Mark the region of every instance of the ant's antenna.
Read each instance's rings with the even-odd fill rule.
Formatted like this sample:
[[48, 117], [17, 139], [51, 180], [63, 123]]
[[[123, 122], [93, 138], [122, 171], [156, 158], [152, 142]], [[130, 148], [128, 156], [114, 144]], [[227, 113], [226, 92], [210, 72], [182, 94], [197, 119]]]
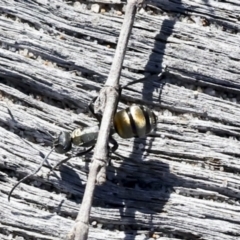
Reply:
[[53, 151], [55, 148], [53, 147], [47, 155], [40, 164], [38, 168], [33, 172], [29, 174], [16, 183], [11, 190], [8, 195], [8, 200], [10, 203], [10, 199], [13, 192], [17, 186], [28, 178], [34, 175], [40, 171], [38, 170], [40, 170], [47, 159]]

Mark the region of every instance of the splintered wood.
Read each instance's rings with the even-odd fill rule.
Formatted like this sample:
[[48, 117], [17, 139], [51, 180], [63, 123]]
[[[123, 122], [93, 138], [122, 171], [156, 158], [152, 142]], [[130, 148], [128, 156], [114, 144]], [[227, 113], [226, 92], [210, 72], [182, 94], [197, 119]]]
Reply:
[[[240, 7], [232, 1], [224, 2], [188, 0], [171, 2], [163, 0], [147, 2], [138, 10], [124, 60], [120, 83], [124, 85], [142, 77], [160, 73], [163, 67], [168, 65], [168, 72], [162, 82], [155, 79], [134, 85], [123, 91], [118, 109], [122, 109], [131, 104], [143, 104], [154, 110], [159, 119], [156, 130], [146, 138], [125, 140], [114, 134], [120, 146], [106, 170], [107, 178], [104, 184], [96, 186], [90, 218], [89, 239], [165, 239], [178, 239], [235, 240], [240, 238], [240, 104], [240, 76], [239, 23]], [[78, 2], [53, 0], [49, 2], [41, 0], [26, 1], [0, 0], [0, 146], [1, 150], [0, 173], [1, 223], [0, 239], [64, 239], [74, 223], [81, 205], [91, 163], [84, 161], [92, 158], [92, 153], [80, 158], [73, 158], [48, 178], [50, 167], [66, 157], [53, 152], [41, 171], [16, 188], [9, 203], [6, 198], [10, 190], [17, 181], [36, 169], [53, 144], [51, 135], [56, 135], [61, 131], [71, 131], [77, 127], [97, 125], [97, 121], [85, 111], [89, 101], [96, 97], [106, 80], [111, 67], [126, 9], [120, 1], [109, 2], [105, 1]]]

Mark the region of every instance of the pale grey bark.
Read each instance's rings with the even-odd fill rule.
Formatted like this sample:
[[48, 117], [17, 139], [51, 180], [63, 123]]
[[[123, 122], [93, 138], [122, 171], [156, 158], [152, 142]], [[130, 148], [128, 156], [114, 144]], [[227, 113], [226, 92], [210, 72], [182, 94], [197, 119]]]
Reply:
[[[92, 212], [89, 239], [147, 239], [155, 234], [165, 239], [238, 239], [240, 230], [240, 178], [239, 174], [240, 164], [240, 119], [239, 97], [240, 81], [239, 18], [240, 6], [234, 1], [222, 2], [193, 0], [177, 2], [161, 1], [148, 3], [156, 7], [140, 9], [135, 22], [125, 59], [121, 82], [126, 83], [150, 74], [161, 72], [163, 65], [168, 65], [170, 73], [161, 84], [155, 79], [151, 82], [139, 83], [124, 91], [119, 108], [123, 108], [129, 103], [143, 103], [153, 108], [159, 118], [156, 132], [145, 139], [125, 140], [116, 137], [119, 143], [118, 153], [123, 157], [113, 156], [112, 165], [107, 168], [107, 182], [96, 189]], [[48, 179], [49, 165], [45, 165], [40, 173], [15, 190], [11, 202], [7, 203], [7, 194], [16, 181], [35, 169], [42, 160], [41, 153], [46, 155], [50, 149], [52, 139], [47, 132], [57, 133], [62, 130], [72, 130], [76, 127], [97, 124], [96, 120], [87, 115], [85, 110], [89, 101], [95, 96], [104, 83], [109, 72], [121, 26], [123, 17], [113, 13], [100, 14], [74, 7], [69, 2], [51, 1], [0, 1], [1, 16], [0, 21], [0, 93], [0, 145], [1, 151], [0, 172], [1, 224], [0, 239], [22, 236], [26, 239], [59, 239], [65, 236], [73, 224], [81, 202], [87, 178], [89, 165], [80, 158], [74, 158]], [[65, 157], [54, 152], [49, 159], [51, 166]], [[14, 118], [9, 115], [9, 108]]]

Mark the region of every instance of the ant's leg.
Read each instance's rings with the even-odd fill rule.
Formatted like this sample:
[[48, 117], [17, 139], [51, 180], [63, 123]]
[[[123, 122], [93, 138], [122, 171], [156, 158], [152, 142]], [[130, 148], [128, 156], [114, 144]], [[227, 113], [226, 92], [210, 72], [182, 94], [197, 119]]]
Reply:
[[88, 105], [88, 108], [92, 115], [98, 120], [99, 124], [101, 123], [102, 118], [100, 114], [96, 114], [94, 111], [93, 107], [93, 103], [96, 101], [97, 97], [94, 97], [90, 102]]
[[109, 138], [109, 142], [113, 144], [113, 147], [109, 148], [111, 149], [111, 153], [113, 153], [117, 150], [119, 145], [118, 144], [116, 140], [111, 136]]
[[[115, 152], [118, 148], [119, 145], [118, 144], [116, 140], [111, 136], [109, 137], [109, 141], [112, 145], [113, 143], [113, 148], [112, 146], [111, 149], [108, 145], [108, 154], [109, 158], [108, 165], [111, 165], [111, 154]], [[110, 152], [109, 150], [110, 149]]]
[[51, 172], [57, 169], [57, 167], [58, 167], [64, 163], [65, 163], [70, 159], [74, 157], [78, 157], [86, 154], [91, 151], [94, 147], [96, 145], [94, 145], [92, 146], [86, 150], [85, 151], [79, 152], [73, 156], [68, 157], [62, 160], [55, 165], [50, 171]]
[[123, 86], [121, 86], [121, 90], [128, 87], [128, 86], [133, 85], [136, 83], [137, 83], [149, 80], [150, 78], [150, 81], [153, 77], [157, 77], [160, 81], [162, 79], [164, 74], [167, 70], [167, 66], [165, 66], [160, 74], [158, 74], [150, 75], [150, 76], [135, 80]]

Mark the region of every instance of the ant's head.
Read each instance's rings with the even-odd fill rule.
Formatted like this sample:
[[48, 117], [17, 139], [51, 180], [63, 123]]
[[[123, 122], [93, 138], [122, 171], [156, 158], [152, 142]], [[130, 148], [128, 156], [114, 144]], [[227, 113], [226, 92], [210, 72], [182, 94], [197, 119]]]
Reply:
[[54, 140], [53, 145], [55, 149], [56, 152], [62, 154], [67, 152], [71, 150], [72, 146], [72, 142], [71, 135], [69, 132], [60, 132], [59, 136]]

